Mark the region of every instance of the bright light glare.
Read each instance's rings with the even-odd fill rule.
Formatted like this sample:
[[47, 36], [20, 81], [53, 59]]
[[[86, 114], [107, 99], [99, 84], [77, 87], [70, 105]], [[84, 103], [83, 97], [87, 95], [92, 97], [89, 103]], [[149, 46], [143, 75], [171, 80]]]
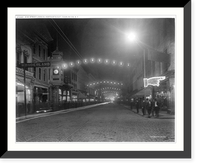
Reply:
[[136, 41], [136, 34], [132, 32], [126, 34], [128, 41], [132, 42]]

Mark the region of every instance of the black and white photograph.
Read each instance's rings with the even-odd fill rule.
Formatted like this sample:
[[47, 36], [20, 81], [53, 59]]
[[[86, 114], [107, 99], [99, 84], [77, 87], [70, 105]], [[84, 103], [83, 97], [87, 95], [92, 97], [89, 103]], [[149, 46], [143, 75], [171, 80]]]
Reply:
[[60, 19], [56, 18], [46, 19], [42, 18], [38, 19], [32, 18], [29, 19], [25, 18], [16, 18], [16, 136], [16, 141], [19, 142], [175, 142], [175, 86], [175, 18], [170, 18], [64, 18]]
[[18, 8], [9, 10], [8, 35], [8, 95], [7, 129], [8, 137], [7, 154], [3, 157], [50, 158], [151, 158], [156, 157], [169, 158], [187, 158], [191, 156], [190, 121], [191, 116], [190, 105], [190, 68], [191, 55], [189, 46], [190, 42], [190, 33], [188, 16], [190, 16], [190, 4], [183, 8], [136, 8], [29, 8]]

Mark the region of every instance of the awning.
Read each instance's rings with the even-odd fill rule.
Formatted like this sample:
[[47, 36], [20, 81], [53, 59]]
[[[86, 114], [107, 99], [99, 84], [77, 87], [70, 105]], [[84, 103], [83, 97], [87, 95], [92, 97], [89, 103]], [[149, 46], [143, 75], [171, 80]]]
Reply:
[[152, 90], [151, 87], [148, 87], [139, 91], [133, 95], [132, 96], [132, 97], [137, 96], [148, 96], [152, 94]]

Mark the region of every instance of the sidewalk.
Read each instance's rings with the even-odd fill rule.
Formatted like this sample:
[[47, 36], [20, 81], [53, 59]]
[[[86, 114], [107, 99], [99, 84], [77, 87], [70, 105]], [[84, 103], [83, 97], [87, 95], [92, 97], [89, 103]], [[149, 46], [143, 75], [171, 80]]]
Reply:
[[18, 123], [34, 119], [44, 117], [55, 115], [64, 113], [68, 113], [74, 111], [85, 109], [86, 109], [102, 105], [107, 104], [107, 102], [105, 102], [103, 103], [95, 104], [81, 107], [75, 108], [66, 109], [52, 112], [49, 112], [37, 114], [32, 114], [25, 116], [17, 117], [16, 119], [16, 123]]
[[[148, 119], [175, 119], [175, 114], [170, 114], [166, 112], [168, 111], [164, 111], [160, 110], [159, 115], [159, 117], [152, 117]], [[132, 110], [129, 108], [131, 107], [123, 104], [120, 104], [123, 106], [134, 112], [134, 113], [146, 118], [148, 118], [148, 114], [146, 111], [146, 115], [143, 116], [141, 109], [139, 109], [139, 113], [138, 114], [135, 108], [132, 109]]]

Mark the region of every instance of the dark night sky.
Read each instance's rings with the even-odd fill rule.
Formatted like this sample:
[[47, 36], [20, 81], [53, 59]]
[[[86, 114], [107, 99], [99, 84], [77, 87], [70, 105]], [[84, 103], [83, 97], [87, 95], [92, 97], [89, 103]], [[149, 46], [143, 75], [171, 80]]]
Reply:
[[[151, 46], [158, 44], [154, 42], [159, 40], [152, 40], [154, 36], [158, 36], [159, 34], [164, 33], [162, 25], [164, 19], [151, 19], [115, 18], [103, 18], [95, 19], [88, 18], [84, 19], [42, 19], [36, 20], [43, 23], [47, 26], [53, 40], [49, 46], [50, 53], [56, 49], [57, 38], [58, 40], [58, 49], [63, 52], [65, 61], [70, 61], [81, 60], [85, 58], [107, 58], [111, 60], [115, 60], [119, 61], [128, 62], [134, 65], [137, 59], [140, 59], [142, 54], [141, 51], [137, 44], [128, 42], [125, 33], [132, 31], [136, 32], [139, 40]], [[118, 66], [114, 67], [110, 65], [91, 64], [86, 67], [88, 71], [97, 77], [97, 79], [123, 80], [128, 72], [125, 68], [121, 68]], [[63, 38], [67, 39], [66, 36], [74, 46], [79, 53], [78, 56], [73, 49], [71, 49], [67, 43]], [[61, 36], [57, 31], [65, 33]], [[56, 26], [57, 32], [55, 29]]]
[[[54, 21], [50, 20], [49, 29], [51, 33], [54, 40], [54, 45], [51, 49], [55, 50], [55, 42], [57, 37], [56, 33], [55, 28], [52, 28], [52, 23], [56, 28], [55, 22], [79, 52], [81, 57], [77, 56], [77, 54], [70, 48], [68, 44], [64, 41], [62, 36], [58, 35], [59, 50], [64, 53], [64, 59], [72, 61], [79, 59], [95, 57], [93, 58], [107, 58], [113, 60], [122, 61], [128, 63], [134, 63], [134, 61], [138, 56], [141, 51], [137, 45], [132, 44], [128, 42], [126, 38], [125, 33], [131, 30], [133, 30], [140, 34], [140, 39], [143, 39], [147, 32], [146, 28], [143, 24], [147, 24], [148, 20], [142, 19], [80, 19], [54, 19]], [[91, 73], [102, 79], [111, 79], [122, 80], [122, 76], [123, 78], [127, 72], [126, 68], [115, 67], [106, 65], [94, 65], [90, 64], [89, 69]]]

